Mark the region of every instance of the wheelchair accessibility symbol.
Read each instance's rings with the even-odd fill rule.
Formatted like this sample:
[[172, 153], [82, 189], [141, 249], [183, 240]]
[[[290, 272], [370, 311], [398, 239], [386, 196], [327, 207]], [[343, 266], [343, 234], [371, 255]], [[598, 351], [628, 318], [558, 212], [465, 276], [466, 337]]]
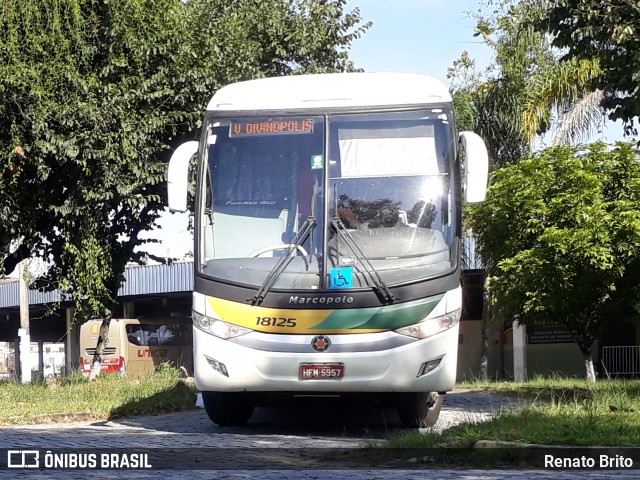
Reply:
[[353, 288], [353, 267], [335, 267], [330, 269], [330, 288], [335, 288], [339, 289], [344, 288]]

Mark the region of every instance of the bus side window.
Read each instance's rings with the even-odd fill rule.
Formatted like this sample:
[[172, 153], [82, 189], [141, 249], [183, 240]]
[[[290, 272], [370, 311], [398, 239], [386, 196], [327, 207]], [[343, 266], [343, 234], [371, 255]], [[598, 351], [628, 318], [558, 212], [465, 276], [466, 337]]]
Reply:
[[156, 341], [161, 345], [175, 346], [177, 344], [176, 339], [176, 335], [170, 327], [166, 325], [161, 325], [156, 331]]
[[140, 325], [129, 324], [131, 325], [126, 325], [126, 329], [127, 337], [128, 341], [132, 344], [140, 346], [144, 346], [146, 342], [145, 341], [145, 333], [142, 329]]

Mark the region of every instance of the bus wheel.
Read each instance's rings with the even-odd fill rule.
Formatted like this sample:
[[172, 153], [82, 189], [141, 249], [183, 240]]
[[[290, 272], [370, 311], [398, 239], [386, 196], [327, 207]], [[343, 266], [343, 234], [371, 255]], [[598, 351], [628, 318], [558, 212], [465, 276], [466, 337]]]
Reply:
[[254, 404], [247, 394], [232, 392], [210, 392], [204, 391], [202, 395], [205, 410], [211, 421], [221, 426], [236, 426], [245, 424], [253, 414]]
[[426, 393], [403, 393], [398, 395], [397, 403], [397, 407], [402, 426], [410, 428], [422, 428], [434, 426], [438, 419], [444, 398], [444, 394], [439, 394], [436, 392], [430, 392]]

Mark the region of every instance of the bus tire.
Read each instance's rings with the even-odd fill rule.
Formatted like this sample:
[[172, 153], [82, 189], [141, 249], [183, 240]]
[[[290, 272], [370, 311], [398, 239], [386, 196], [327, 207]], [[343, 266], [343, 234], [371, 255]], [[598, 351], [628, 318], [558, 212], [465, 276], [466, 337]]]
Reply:
[[431, 427], [435, 425], [438, 419], [444, 398], [444, 394], [440, 394], [436, 392], [429, 392], [425, 393], [419, 392], [413, 393], [402, 393], [398, 395], [397, 404], [396, 404], [402, 427], [413, 428], [422, 428]]
[[210, 420], [220, 426], [235, 426], [244, 425], [252, 415], [254, 410], [254, 404], [247, 394], [236, 392], [212, 392], [204, 391], [202, 395], [205, 410]]

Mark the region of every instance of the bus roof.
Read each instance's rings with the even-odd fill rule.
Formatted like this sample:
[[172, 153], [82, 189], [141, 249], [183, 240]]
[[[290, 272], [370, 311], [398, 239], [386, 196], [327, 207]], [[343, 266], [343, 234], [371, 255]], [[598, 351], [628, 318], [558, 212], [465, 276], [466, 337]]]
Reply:
[[451, 96], [446, 86], [436, 78], [418, 74], [396, 73], [339, 73], [333, 74], [302, 75], [259, 79], [241, 82], [226, 86], [217, 91], [208, 104], [207, 111], [222, 111], [285, 110], [325, 108], [435, 104], [451, 102]]

